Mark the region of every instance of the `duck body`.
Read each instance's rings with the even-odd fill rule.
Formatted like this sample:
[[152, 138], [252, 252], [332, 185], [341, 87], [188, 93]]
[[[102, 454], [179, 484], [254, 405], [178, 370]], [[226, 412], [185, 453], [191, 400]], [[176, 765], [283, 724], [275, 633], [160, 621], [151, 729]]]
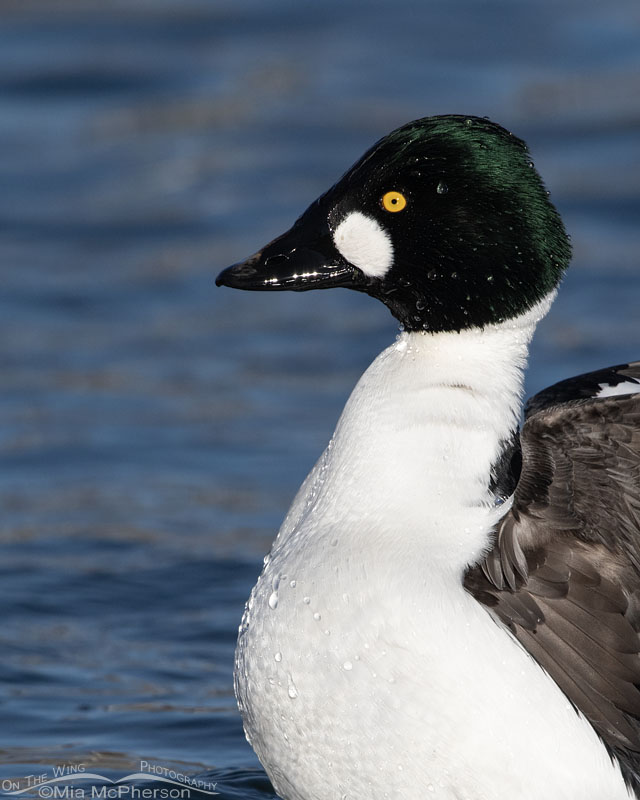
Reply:
[[[281, 797], [291, 800], [331, 798], [423, 798], [427, 796], [467, 800], [630, 798], [622, 778], [591, 726], [582, 719], [548, 675], [462, 586], [466, 566], [477, 561], [489, 545], [491, 532], [505, 510], [489, 490], [491, 468], [517, 420], [523, 360], [538, 309], [520, 324], [469, 334], [404, 334], [371, 365], [351, 395], [328, 449], [301, 488], [247, 605], [238, 642], [236, 688], [247, 734]], [[539, 763], [556, 766], [540, 772]]]
[[[518, 270], [502, 263], [497, 242], [495, 268], [482, 263], [483, 282], [469, 264], [450, 264], [443, 248], [438, 249], [439, 266], [416, 280], [415, 247], [408, 249], [383, 226], [385, 210], [394, 218], [420, 196], [401, 175], [373, 187], [381, 209], [374, 213], [359, 194], [363, 169], [370, 189], [379, 151], [389, 160], [384, 139], [285, 234], [251, 259], [222, 273], [217, 282], [243, 289], [318, 288], [344, 284], [382, 299], [405, 329], [368, 369], [353, 390], [330, 443], [297, 494], [246, 607], [239, 632], [234, 680], [246, 734], [282, 800], [421, 799], [432, 796], [450, 800], [632, 800], [636, 735], [634, 680], [640, 683], [639, 628], [614, 567], [594, 577], [590, 564], [602, 561], [603, 539], [554, 508], [566, 480], [551, 456], [538, 463], [528, 451], [535, 423], [560, 396], [580, 418], [571, 398], [593, 395], [593, 379], [544, 395], [518, 441], [523, 375], [531, 335], [551, 304], [567, 254], [554, 210], [546, 234], [519, 252], [526, 301], [517, 299]], [[624, 386], [640, 388], [640, 371], [614, 370], [596, 385], [603, 404], [621, 403], [617, 429], [632, 468], [640, 474], [640, 440], [626, 430], [636, 421]], [[600, 624], [610, 650], [600, 672], [585, 653], [585, 680], [573, 660], [575, 641], [549, 638], [577, 613]], [[498, 131], [500, 147], [513, 145], [501, 128], [473, 118], [471, 148]], [[633, 590], [640, 582], [613, 545], [608, 551]], [[468, 118], [433, 118], [446, 120], [445, 129], [469, 133]], [[532, 284], [529, 270], [544, 250], [543, 278]], [[486, 290], [500, 274], [507, 285], [488, 303]], [[445, 270], [459, 300], [448, 309]], [[454, 216], [463, 228], [469, 211], [457, 206]], [[441, 163], [432, 182], [436, 196], [443, 181]], [[501, 206], [508, 224], [517, 212]]]

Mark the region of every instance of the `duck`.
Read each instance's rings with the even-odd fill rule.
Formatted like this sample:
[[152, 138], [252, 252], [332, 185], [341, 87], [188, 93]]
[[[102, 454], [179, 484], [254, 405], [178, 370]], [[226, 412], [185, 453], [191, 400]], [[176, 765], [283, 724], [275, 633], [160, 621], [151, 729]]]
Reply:
[[295, 496], [244, 610], [235, 653], [234, 685], [245, 733], [282, 800], [626, 800], [640, 798], [640, 362], [613, 366], [559, 382], [530, 398], [522, 415], [523, 378], [532, 334], [552, 303], [571, 257], [570, 241], [524, 141], [486, 117], [443, 115], [413, 120], [378, 141], [285, 232], [252, 256], [220, 272], [217, 285], [258, 292], [348, 288], [380, 300], [400, 324], [398, 336], [371, 364], [352, 391], [329, 444]]

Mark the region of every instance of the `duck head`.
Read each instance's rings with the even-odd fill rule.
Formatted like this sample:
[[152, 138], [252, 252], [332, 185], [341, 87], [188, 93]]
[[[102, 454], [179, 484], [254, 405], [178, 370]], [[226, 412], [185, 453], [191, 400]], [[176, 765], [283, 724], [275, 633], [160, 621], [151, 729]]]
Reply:
[[525, 143], [498, 125], [484, 118], [449, 115], [420, 119], [399, 128], [375, 144], [333, 187], [315, 201], [288, 230], [247, 260], [225, 269], [216, 280], [217, 285], [249, 290], [272, 291], [348, 287], [380, 299], [407, 331], [454, 331], [500, 322], [520, 315], [554, 290], [570, 260], [570, 246], [562, 223], [531, 160]]

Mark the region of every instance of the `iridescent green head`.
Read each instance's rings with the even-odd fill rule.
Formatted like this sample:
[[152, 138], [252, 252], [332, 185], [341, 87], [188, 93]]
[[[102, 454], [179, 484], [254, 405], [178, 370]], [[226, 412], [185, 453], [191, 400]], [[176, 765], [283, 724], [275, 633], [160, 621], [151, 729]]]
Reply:
[[570, 260], [570, 248], [564, 227], [531, 160], [525, 143], [487, 119], [449, 115], [416, 120], [394, 131], [374, 145], [329, 191], [316, 200], [288, 231], [245, 262], [230, 267], [218, 276], [218, 284], [254, 290], [300, 290], [346, 286], [381, 299], [407, 330], [446, 331], [485, 325], [518, 316], [541, 300], [557, 285]]

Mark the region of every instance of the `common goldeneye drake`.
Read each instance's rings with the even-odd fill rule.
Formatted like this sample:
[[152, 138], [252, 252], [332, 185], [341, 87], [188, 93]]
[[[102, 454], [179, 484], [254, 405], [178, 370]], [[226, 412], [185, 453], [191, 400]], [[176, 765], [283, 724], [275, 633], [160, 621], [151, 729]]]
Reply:
[[567, 236], [523, 141], [487, 119], [450, 115], [412, 121], [379, 141], [285, 233], [249, 259], [222, 271], [216, 284], [248, 290], [302, 290], [343, 286], [380, 298], [402, 326], [398, 339], [378, 356], [356, 385], [328, 446], [296, 496], [245, 609], [236, 650], [235, 687], [245, 732], [283, 800], [543, 800], [627, 800], [640, 796], [640, 362], [609, 368], [558, 383], [529, 400], [519, 433], [523, 372], [534, 327], [548, 310], [571, 254]]

